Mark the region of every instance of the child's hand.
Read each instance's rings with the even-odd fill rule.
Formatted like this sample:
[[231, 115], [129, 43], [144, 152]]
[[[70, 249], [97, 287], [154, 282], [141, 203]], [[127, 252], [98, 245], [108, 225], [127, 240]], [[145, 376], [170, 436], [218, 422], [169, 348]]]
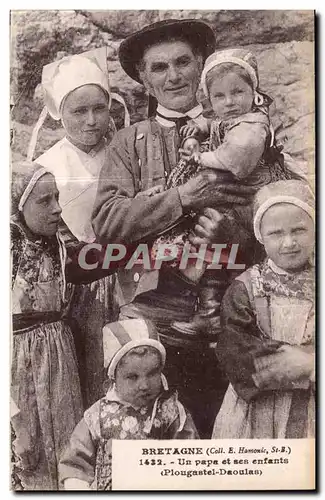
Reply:
[[193, 153], [191, 157], [196, 163], [200, 163], [201, 159], [201, 153], [197, 152]]
[[200, 163], [201, 154], [199, 153], [193, 153], [188, 150], [180, 148], [179, 150], [179, 154], [181, 159], [186, 160], [193, 159], [195, 162]]
[[315, 356], [309, 349], [303, 346], [289, 345], [282, 345], [275, 354], [264, 356], [255, 360], [255, 366], [256, 372], [253, 376], [254, 383], [259, 388], [264, 390], [287, 389], [294, 388], [294, 385], [299, 382], [306, 382], [306, 388], [312, 379], [312, 375], [314, 370]]
[[180, 136], [183, 138], [191, 136], [195, 136], [197, 137], [199, 136], [201, 131], [199, 127], [195, 125], [185, 125], [180, 128]]
[[164, 190], [163, 186], [159, 185], [158, 186], [154, 186], [144, 191], [137, 193], [138, 194], [134, 197], [136, 198], [140, 196], [146, 196], [150, 197], [155, 195], [156, 194], [163, 192]]
[[67, 490], [91, 490], [91, 489], [88, 482], [75, 478], [69, 478], [64, 481], [64, 489]]

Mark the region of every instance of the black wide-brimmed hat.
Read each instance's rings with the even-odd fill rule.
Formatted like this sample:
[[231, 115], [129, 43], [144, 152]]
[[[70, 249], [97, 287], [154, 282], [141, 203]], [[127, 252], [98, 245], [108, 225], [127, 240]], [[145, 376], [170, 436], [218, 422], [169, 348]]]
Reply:
[[202, 21], [194, 19], [187, 19], [181, 20], [169, 19], [162, 21], [156, 22], [129, 36], [120, 44], [119, 51], [119, 58], [121, 65], [126, 73], [135, 81], [142, 83], [137, 68], [137, 66], [143, 55], [145, 49], [160, 42], [164, 42], [174, 38], [180, 39], [188, 42], [194, 49], [199, 51], [202, 55], [204, 60], [215, 50], [215, 37], [213, 31], [209, 25]]

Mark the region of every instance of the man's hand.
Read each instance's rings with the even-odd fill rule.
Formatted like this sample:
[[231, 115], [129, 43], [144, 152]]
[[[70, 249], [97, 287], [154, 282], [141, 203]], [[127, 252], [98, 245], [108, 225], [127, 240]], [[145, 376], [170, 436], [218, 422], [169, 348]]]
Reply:
[[164, 190], [163, 186], [159, 185], [146, 189], [148, 190], [138, 192], [135, 197], [136, 198], [140, 197], [141, 196], [146, 196], [150, 197], [160, 193], [164, 191]]
[[255, 194], [256, 188], [229, 183], [221, 184], [218, 183], [218, 173], [212, 169], [204, 169], [196, 176], [183, 185], [178, 187], [178, 190], [182, 205], [184, 209], [201, 210], [208, 207], [217, 207], [218, 205], [247, 204], [251, 202], [251, 196]]
[[281, 390], [293, 389], [296, 384], [305, 382], [306, 389], [312, 379], [312, 375], [314, 370], [315, 356], [309, 349], [302, 346], [288, 345], [282, 345], [275, 354], [270, 355], [256, 359], [255, 364], [256, 372], [253, 376], [254, 383], [259, 389], [268, 390], [277, 389]]
[[221, 213], [214, 209], [210, 208], [203, 209], [203, 214], [198, 216], [196, 222], [194, 229], [194, 232], [189, 235], [189, 240], [191, 244], [195, 246], [199, 246], [202, 244], [206, 244], [213, 243], [217, 239], [220, 232], [221, 225], [224, 217]]

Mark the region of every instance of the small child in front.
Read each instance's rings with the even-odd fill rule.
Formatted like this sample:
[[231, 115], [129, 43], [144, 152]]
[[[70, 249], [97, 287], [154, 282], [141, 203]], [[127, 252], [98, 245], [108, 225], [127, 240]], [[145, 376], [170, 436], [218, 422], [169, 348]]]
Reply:
[[254, 230], [256, 238], [264, 245], [267, 256], [265, 261], [248, 269], [232, 282], [222, 301], [221, 314], [222, 332], [218, 338], [217, 356], [230, 381], [224, 400], [215, 422], [212, 438], [305, 438], [314, 436], [315, 428], [315, 327], [314, 294], [315, 280], [313, 260], [314, 256], [314, 197], [308, 185], [301, 181], [291, 180], [276, 182], [262, 188], [257, 194], [255, 201]]
[[159, 342], [155, 328], [150, 322], [142, 319], [130, 319], [106, 325], [103, 330], [104, 357], [110, 384], [107, 394], [87, 410], [71, 436], [70, 442], [60, 462], [60, 478], [66, 490], [110, 490], [112, 478], [112, 439], [195, 439], [199, 437], [191, 417], [178, 400], [177, 393], [168, 389], [168, 385], [163, 373], [166, 354], [164, 346]]

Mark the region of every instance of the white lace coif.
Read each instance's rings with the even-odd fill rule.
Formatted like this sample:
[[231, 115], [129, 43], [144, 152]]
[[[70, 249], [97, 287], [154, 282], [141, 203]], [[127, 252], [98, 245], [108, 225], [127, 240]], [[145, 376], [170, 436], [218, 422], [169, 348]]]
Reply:
[[33, 159], [38, 133], [43, 124], [48, 112], [55, 121], [61, 119], [61, 110], [62, 104], [66, 96], [74, 90], [85, 85], [97, 85], [103, 89], [107, 94], [109, 99], [109, 108], [111, 103], [112, 98], [123, 104], [125, 112], [124, 126], [130, 126], [130, 117], [124, 99], [117, 94], [110, 92], [109, 77], [107, 55], [107, 47], [92, 50], [82, 54], [74, 55], [65, 57], [60, 60], [44, 66], [42, 74], [42, 88], [44, 92], [45, 106], [34, 128], [29, 146], [27, 157], [30, 161]]

